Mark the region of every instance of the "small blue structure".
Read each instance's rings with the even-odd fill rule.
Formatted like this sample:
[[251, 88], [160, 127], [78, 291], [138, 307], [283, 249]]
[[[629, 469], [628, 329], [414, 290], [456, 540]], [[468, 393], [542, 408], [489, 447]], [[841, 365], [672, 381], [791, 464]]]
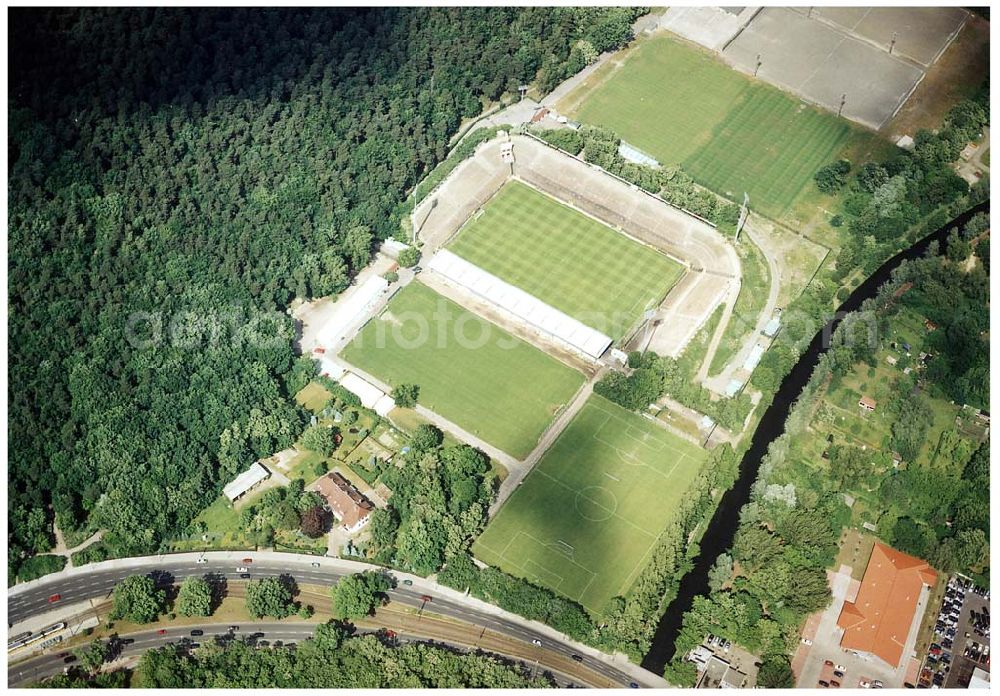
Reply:
[[767, 337], [772, 338], [777, 334], [780, 327], [780, 317], [773, 317], [767, 324], [764, 328], [762, 334]]
[[760, 344], [756, 344], [751, 351], [750, 354], [743, 365], [743, 369], [751, 373], [758, 365], [764, 353], [764, 347]]
[[661, 167], [660, 163], [653, 157], [622, 140], [619, 145], [618, 152], [623, 158], [634, 163], [658, 169]]

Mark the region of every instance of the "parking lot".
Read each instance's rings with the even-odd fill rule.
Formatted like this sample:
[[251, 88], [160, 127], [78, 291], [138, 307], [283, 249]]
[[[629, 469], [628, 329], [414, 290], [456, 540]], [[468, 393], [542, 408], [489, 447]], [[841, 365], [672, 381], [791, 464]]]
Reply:
[[[802, 633], [803, 641], [798, 647], [792, 661], [797, 688], [824, 688], [823, 682], [832, 689], [835, 680], [841, 688], [856, 688], [864, 684], [871, 688], [878, 682], [886, 688], [902, 687], [910, 668], [915, 672], [918, 662], [911, 657], [919, 625], [930, 592], [925, 586], [921, 591], [913, 622], [906, 641], [903, 658], [897, 668], [872, 655], [845, 650], [839, 645], [844, 632], [836, 623], [845, 602], [856, 600], [860, 582], [851, 577], [852, 567], [842, 564], [837, 572], [827, 571], [833, 600], [825, 610], [810, 616]], [[834, 671], [841, 672], [843, 676], [835, 676]]]
[[956, 576], [949, 580], [944, 597], [938, 611], [933, 639], [924, 658], [917, 685], [926, 688], [966, 688], [973, 671], [977, 666], [988, 670], [990, 661], [989, 648], [990, 622], [989, 592], [975, 586], [966, 578]]

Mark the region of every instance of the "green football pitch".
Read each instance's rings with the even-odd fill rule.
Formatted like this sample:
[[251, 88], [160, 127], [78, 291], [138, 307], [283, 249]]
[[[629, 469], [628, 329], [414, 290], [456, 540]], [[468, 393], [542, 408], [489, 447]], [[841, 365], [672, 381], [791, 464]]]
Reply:
[[650, 303], [659, 303], [680, 276], [682, 268], [677, 262], [651, 248], [630, 239], [582, 213], [519, 181], [513, 180], [506, 184], [460, 232], [448, 249], [470, 262], [614, 339], [622, 337], [637, 321]]
[[389, 384], [415, 384], [419, 386], [419, 403], [516, 458], [522, 458], [529, 453], [558, 410], [570, 400], [584, 381], [584, 376], [490, 322], [470, 313], [416, 281], [399, 291], [379, 317], [372, 319], [342, 352], [343, 359]]
[[580, 603], [593, 612], [600, 612], [612, 597], [625, 594], [647, 562], [658, 536], [672, 519], [677, 506], [706, 459], [707, 452], [599, 396], [593, 395], [506, 503], [473, 546], [473, 553], [482, 561], [545, 586]]
[[855, 137], [869, 137], [862, 129], [768, 85], [754, 81], [700, 50], [664, 36], [642, 41], [623, 65], [585, 97], [573, 116], [584, 122], [609, 127], [630, 143], [647, 152], [666, 165], [679, 165], [703, 185], [740, 202], [744, 191], [749, 193], [752, 206], [769, 215], [780, 216], [788, 209], [819, 168], [835, 158]]

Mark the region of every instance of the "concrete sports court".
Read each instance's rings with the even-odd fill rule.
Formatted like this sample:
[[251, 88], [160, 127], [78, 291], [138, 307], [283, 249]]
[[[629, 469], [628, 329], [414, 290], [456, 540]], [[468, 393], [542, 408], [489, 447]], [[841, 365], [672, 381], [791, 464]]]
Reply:
[[794, 8], [769, 7], [750, 12], [755, 8], [701, 8], [697, 19], [712, 19], [707, 25], [712, 31], [693, 31], [694, 17], [668, 11], [660, 25], [717, 52], [733, 67], [795, 94], [826, 109], [874, 129], [881, 129], [896, 113], [968, 20], [968, 11], [957, 7], [838, 7]]

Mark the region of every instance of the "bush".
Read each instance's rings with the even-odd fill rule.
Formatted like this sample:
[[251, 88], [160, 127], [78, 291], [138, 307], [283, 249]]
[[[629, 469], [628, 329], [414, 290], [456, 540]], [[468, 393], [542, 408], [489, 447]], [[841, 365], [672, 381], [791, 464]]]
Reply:
[[416, 266], [420, 258], [420, 251], [414, 247], [408, 247], [399, 253], [398, 261], [401, 266], [408, 268]]
[[552, 145], [573, 155], [577, 155], [583, 150], [584, 144], [583, 138], [578, 131], [567, 128], [563, 129], [548, 129], [538, 131], [537, 134], [540, 138]]
[[397, 406], [405, 408], [411, 408], [416, 405], [419, 394], [419, 386], [411, 384], [400, 384], [394, 388], [391, 395]]
[[390, 283], [396, 283], [399, 279], [398, 273], [391, 271], [383, 274], [383, 278]]
[[33, 580], [49, 574], [61, 571], [66, 566], [66, 560], [63, 556], [49, 555], [39, 555], [25, 559], [18, 570], [17, 575], [17, 579], [22, 582]]
[[843, 187], [847, 181], [847, 175], [851, 169], [851, 163], [847, 160], [842, 159], [827, 165], [820, 169], [814, 176], [814, 180], [818, 189], [822, 192], [827, 194], [831, 194], [835, 193]]
[[300, 441], [303, 447], [318, 453], [326, 457], [330, 457], [336, 448], [335, 436], [334, 429], [328, 426], [316, 425], [308, 428], [301, 437]]

